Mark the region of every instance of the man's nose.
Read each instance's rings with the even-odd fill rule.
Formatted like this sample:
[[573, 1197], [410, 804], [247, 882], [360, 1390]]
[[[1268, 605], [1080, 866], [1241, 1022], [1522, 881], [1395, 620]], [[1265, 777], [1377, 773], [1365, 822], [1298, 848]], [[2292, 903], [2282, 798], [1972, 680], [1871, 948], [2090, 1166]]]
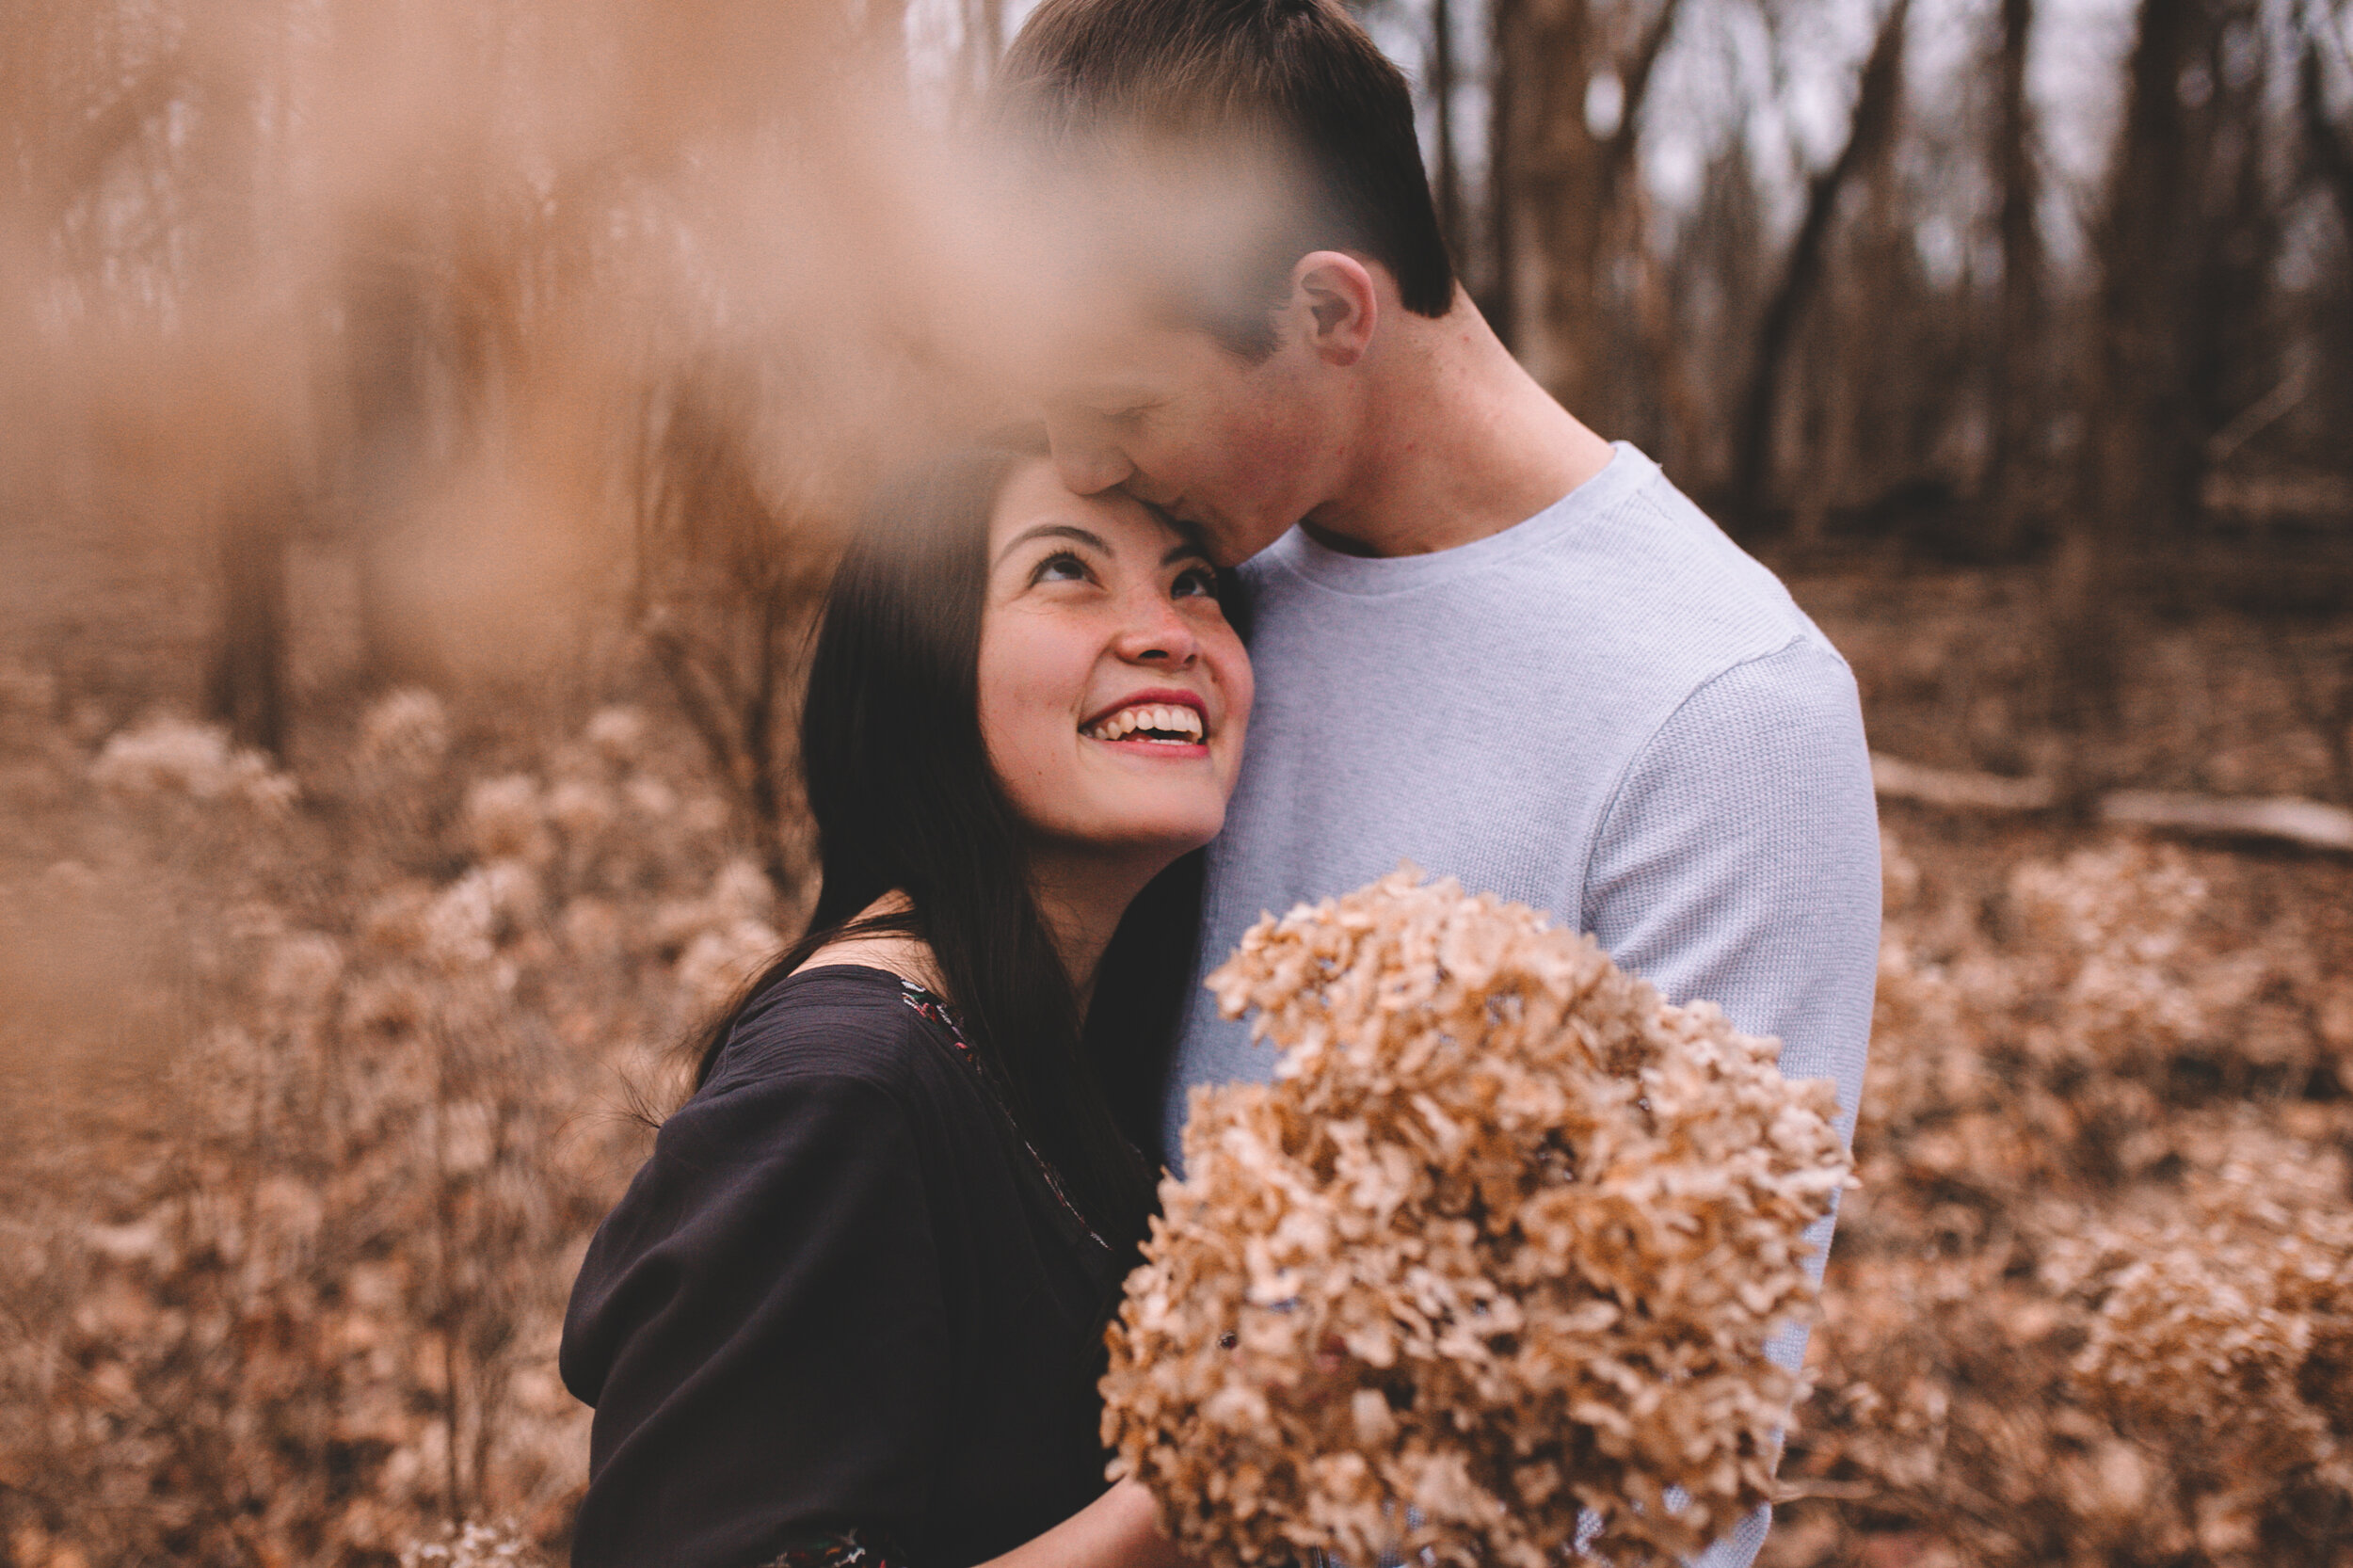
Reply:
[[1116, 448], [1049, 421], [1048, 441], [1051, 457], [1062, 483], [1075, 494], [1091, 495], [1112, 488], [1127, 480], [1134, 470], [1124, 455]]

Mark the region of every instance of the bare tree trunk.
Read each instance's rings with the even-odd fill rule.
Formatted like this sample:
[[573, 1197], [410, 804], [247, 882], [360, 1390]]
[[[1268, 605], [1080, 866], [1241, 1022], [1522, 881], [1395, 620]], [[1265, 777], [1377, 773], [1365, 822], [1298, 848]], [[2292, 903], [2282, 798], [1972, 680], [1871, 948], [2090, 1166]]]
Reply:
[[2131, 67], [2126, 118], [2102, 239], [2098, 366], [2105, 382], [2096, 405], [2105, 425], [2093, 477], [2104, 533], [2120, 539], [2152, 527], [2178, 525], [2194, 499], [2196, 454], [2176, 451], [2186, 425], [2177, 329], [2193, 239], [2184, 221], [2196, 214], [2199, 182], [2181, 82], [2204, 52], [2210, 23], [2205, 0], [2143, 0]]
[[[1670, 261], [1683, 290], [1673, 325], [1689, 362], [1702, 366], [1747, 365], [1753, 349], [1750, 325], [1759, 318], [1772, 283], [1767, 265], [1768, 235], [1761, 197], [1745, 136], [1728, 136], [1705, 170], [1697, 209], [1679, 229]], [[1728, 514], [1737, 504], [1728, 488], [1737, 458], [1733, 436], [1741, 388], [1719, 373], [1695, 385], [1701, 418], [1691, 426], [1690, 475], [1712, 504]]]
[[[288, 619], [287, 556], [296, 520], [307, 499], [306, 464], [296, 459], [307, 433], [299, 425], [310, 388], [290, 361], [266, 368], [248, 392], [262, 402], [249, 448], [228, 442], [221, 452], [216, 519], [220, 619], [207, 681], [207, 708], [241, 744], [283, 756], [291, 726]], [[223, 271], [257, 269], [267, 279], [285, 225], [292, 110], [292, 12], [281, 7], [264, 7], [244, 19], [259, 70], [255, 79], [232, 87], [225, 78], [215, 85], [222, 112], [215, 153], [222, 191], [208, 248], [212, 264]], [[266, 284], [279, 310], [293, 312], [281, 278]]]
[[357, 567], [360, 652], [365, 677], [381, 683], [437, 682], [444, 676], [424, 630], [414, 584], [407, 580], [408, 560], [422, 545], [414, 514], [419, 499], [444, 474], [455, 435], [456, 408], [441, 382], [449, 376], [445, 301], [437, 312], [425, 234], [401, 228], [369, 235], [354, 249], [344, 296], [344, 413], [348, 432], [342, 455], [345, 517]]
[[[1707, 460], [1705, 447], [1705, 409], [1691, 376], [1682, 342], [1678, 334], [1664, 264], [1646, 243], [1636, 248], [1635, 325], [1655, 382], [1660, 415], [1657, 450], [1651, 455], [1664, 467], [1683, 473], [1688, 488], [1692, 471]], [[1629, 186], [1629, 222], [1638, 234], [1647, 233], [1647, 195], [1639, 180]]]
[[1804, 551], [1824, 544], [1833, 514], [1863, 494], [1880, 495], [1887, 489], [1891, 462], [1907, 478], [1917, 469], [1919, 446], [1897, 432], [1917, 361], [1896, 344], [1911, 345], [1907, 308], [1916, 308], [1916, 244], [1894, 161], [1881, 148], [1850, 183], [1852, 212], [1825, 248], [1818, 311], [1823, 329], [1801, 335], [1802, 346], [1793, 356], [1796, 404], [1803, 461], [1785, 480], [1793, 544]]
[[1450, 0], [1432, 0], [1431, 19], [1432, 40], [1430, 89], [1435, 126], [1436, 168], [1433, 194], [1438, 219], [1459, 274], [1469, 260], [1463, 223], [1459, 164], [1452, 121], [1455, 78]]
[[241, 492], [222, 515], [217, 541], [221, 590], [221, 621], [208, 680], [207, 703], [213, 716], [226, 724], [238, 743], [282, 756], [289, 730], [286, 554], [296, 501], [292, 484], [281, 482]]
[[1992, 448], [1984, 489], [1989, 505], [1992, 546], [2000, 554], [2013, 550], [2023, 531], [2029, 501], [2030, 449], [2043, 423], [2041, 340], [2044, 259], [2035, 213], [2040, 197], [2027, 73], [2035, 0], [2001, 0], [2001, 39], [1997, 64], [1996, 172], [2001, 191], [1999, 221], [2003, 278], [1990, 385], [1995, 405], [1992, 421]]
[[1643, 112], [1657, 63], [1673, 35], [1681, 13], [1681, 0], [1662, 0], [1621, 72], [1622, 109], [1619, 126], [1609, 138], [1604, 161], [1604, 202], [1614, 211], [1625, 194], [1639, 145]]
[[790, 891], [800, 876], [785, 812], [792, 776], [792, 680], [803, 633], [818, 606], [828, 553], [802, 519], [791, 518], [762, 491], [748, 425], [753, 394], [743, 385], [707, 368], [689, 371], [648, 399], [637, 468], [636, 568], [632, 596], [651, 651], [743, 810], [759, 845], [763, 868], [779, 891]]
[[2230, 34], [2252, 34], [2259, 21], [2249, 0], [2213, 0], [2217, 13], [2203, 29], [2202, 51], [2211, 89], [2192, 136], [2192, 219], [2179, 230], [2192, 242], [2186, 306], [2176, 313], [2183, 443], [2191, 447], [2179, 476], [2185, 520], [2200, 508], [2217, 433], [2280, 388], [2291, 360], [2281, 352], [2280, 313], [2272, 308], [2281, 244], [2281, 215], [2288, 204], [2273, 188], [2269, 168], [2271, 79], [2265, 53], [2233, 65]]
[[[2202, 44], [2204, 0], [2143, 0], [2129, 71], [2128, 101], [2100, 244], [2101, 274], [2088, 402], [2091, 424], [2083, 476], [2085, 499], [2054, 560], [2051, 595], [2061, 721], [2079, 731], [2110, 729], [2119, 722], [2120, 632], [2116, 589], [2133, 545], [2154, 530], [2171, 531], [2194, 497], [2196, 451], [2184, 452], [2176, 311], [2183, 298], [2183, 217], [2192, 169], [2180, 83]], [[2082, 796], [2092, 781], [2071, 780], [2071, 792]]]
[[[1814, 551], [1827, 538], [1830, 511], [1846, 498], [1853, 483], [1858, 394], [1871, 369], [1860, 332], [1833, 331], [1820, 335], [1800, 365], [1814, 367], [1814, 382], [1801, 405], [1801, 420], [1815, 437], [1804, 444], [1809, 456], [1791, 485], [1791, 540], [1801, 551]], [[1865, 287], [1839, 285], [1854, 269], [1841, 267], [1829, 291], [1827, 307], [1833, 320], [1864, 321], [1881, 319], [1876, 308], [1880, 303]]]
[[1597, 293], [1602, 249], [1603, 147], [1586, 129], [1585, 100], [1596, 56], [1589, 0], [1518, 0], [1497, 8], [1497, 75], [1509, 81], [1509, 93], [1498, 99], [1497, 147], [1508, 162], [1511, 200], [1516, 209], [1510, 246], [1497, 251], [1497, 293], [1510, 301], [1509, 317], [1516, 328], [1513, 351], [1533, 376], [1571, 409], [1586, 409], [1596, 379], [1601, 348]]
[[[1624, 60], [1613, 57], [1590, 0], [1499, 0], [1497, 8], [1494, 161], [1498, 207], [1510, 216], [1497, 235], [1497, 290], [1515, 332], [1508, 341], [1533, 376], [1567, 406], [1591, 417], [1623, 413], [1626, 399], [1612, 396], [1610, 363], [1619, 328], [1605, 284], [1616, 258], [1641, 249], [1644, 236], [1625, 220], [1625, 188], [1634, 163], [1646, 92], [1679, 12], [1679, 0], [1663, 0]], [[1586, 118], [1590, 86], [1605, 73], [1615, 76], [1619, 89], [1617, 124], [1597, 135]]]
[[1516, 354], [1520, 347], [1520, 321], [1509, 262], [1517, 248], [1521, 220], [1518, 200], [1521, 163], [1511, 139], [1518, 111], [1517, 72], [1508, 67], [1507, 43], [1519, 36], [1521, 9], [1528, 0], [1490, 0], [1488, 51], [1491, 63], [1488, 145], [1488, 271], [1486, 297], [1480, 301], [1482, 313], [1504, 344]]
[[2332, 122], [2329, 115], [2324, 88], [2319, 40], [2310, 29], [2325, 24], [2319, 19], [2326, 14], [2315, 9], [2306, 27], [2298, 57], [2298, 96], [2300, 115], [2313, 161], [2337, 206], [2340, 221], [2349, 244], [2353, 244], [2353, 136]]
[[1906, 26], [1911, 0], [1894, 0], [1883, 17], [1862, 72], [1847, 141], [1832, 164], [1812, 181], [1805, 210], [1778, 283], [1765, 308], [1758, 330], [1755, 354], [1737, 425], [1734, 480], [1737, 504], [1752, 513], [1766, 511], [1771, 501], [1774, 444], [1785, 363], [1808, 303], [1820, 287], [1832, 228], [1843, 192], [1856, 172], [1877, 160], [1891, 143], [1899, 116]]

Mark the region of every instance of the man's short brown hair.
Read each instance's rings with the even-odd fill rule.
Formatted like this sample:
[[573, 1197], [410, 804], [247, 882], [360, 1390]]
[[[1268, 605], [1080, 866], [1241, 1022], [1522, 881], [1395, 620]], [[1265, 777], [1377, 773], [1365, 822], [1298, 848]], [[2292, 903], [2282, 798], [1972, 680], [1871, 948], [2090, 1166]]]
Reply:
[[1336, 0], [1044, 0], [1025, 22], [1001, 68], [997, 94], [1000, 113], [1031, 138], [1060, 150], [1127, 133], [1164, 133], [1194, 138], [1253, 137], [1296, 162], [1305, 210], [1290, 216], [1251, 290], [1257, 310], [1209, 321], [1209, 328], [1236, 351], [1260, 358], [1273, 346], [1269, 311], [1288, 289], [1290, 266], [1309, 249], [1352, 250], [1378, 262], [1394, 276], [1406, 309], [1435, 318], [1451, 308], [1455, 280], [1418, 149], [1411, 93], [1403, 76]]

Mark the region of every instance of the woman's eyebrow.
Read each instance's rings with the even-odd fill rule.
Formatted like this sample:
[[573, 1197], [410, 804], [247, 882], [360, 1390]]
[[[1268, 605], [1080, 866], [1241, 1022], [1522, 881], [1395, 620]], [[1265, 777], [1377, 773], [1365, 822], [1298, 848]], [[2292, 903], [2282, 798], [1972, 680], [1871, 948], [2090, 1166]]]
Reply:
[[1189, 557], [1197, 557], [1215, 568], [1215, 563], [1209, 551], [1205, 535], [1197, 524], [1175, 518], [1154, 506], [1155, 515], [1179, 537], [1179, 543], [1169, 550], [1160, 560], [1163, 568]]
[[1099, 536], [1075, 525], [1064, 523], [1047, 523], [1033, 526], [1017, 535], [1007, 543], [997, 558], [999, 564], [1023, 544], [1041, 537], [1063, 537], [1083, 544], [1105, 555], [1113, 553]]

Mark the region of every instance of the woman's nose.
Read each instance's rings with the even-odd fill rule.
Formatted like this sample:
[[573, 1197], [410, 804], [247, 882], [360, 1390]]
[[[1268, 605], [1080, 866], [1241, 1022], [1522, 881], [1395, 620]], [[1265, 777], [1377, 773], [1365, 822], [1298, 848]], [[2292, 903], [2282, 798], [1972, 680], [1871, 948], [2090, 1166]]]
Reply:
[[1178, 668], [1188, 667], [1200, 654], [1200, 642], [1193, 628], [1162, 594], [1155, 590], [1143, 600], [1115, 638], [1113, 651], [1126, 662]]

